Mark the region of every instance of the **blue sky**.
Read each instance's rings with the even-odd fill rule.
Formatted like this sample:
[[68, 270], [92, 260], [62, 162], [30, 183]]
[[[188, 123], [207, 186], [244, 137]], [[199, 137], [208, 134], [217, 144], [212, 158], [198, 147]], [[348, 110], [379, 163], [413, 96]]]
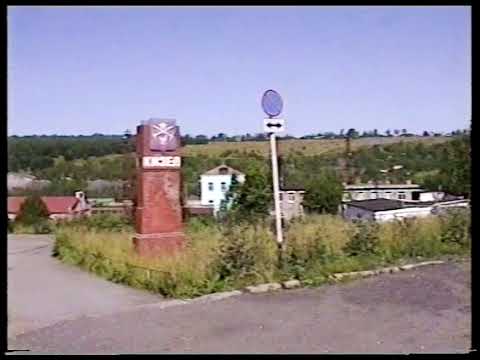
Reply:
[[447, 131], [470, 126], [471, 115], [471, 7], [226, 7], [40, 7], [8, 7], [8, 135], [122, 133], [126, 129], [134, 130], [141, 121], [152, 117], [177, 119], [183, 134], [237, 134], [261, 132], [264, 115], [260, 106], [261, 95], [266, 89], [275, 88], [284, 98], [284, 113], [288, 133], [295, 135], [345, 129], [406, 129], [416, 132], [427, 130]]

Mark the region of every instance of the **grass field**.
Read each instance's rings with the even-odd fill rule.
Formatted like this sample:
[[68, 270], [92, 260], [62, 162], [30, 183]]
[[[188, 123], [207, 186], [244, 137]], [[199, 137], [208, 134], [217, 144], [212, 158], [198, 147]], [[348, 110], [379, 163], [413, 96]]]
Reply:
[[[203, 145], [187, 145], [182, 150], [182, 156], [189, 156], [206, 155], [214, 157], [229, 151], [234, 152], [247, 153], [254, 152], [262, 156], [268, 156], [270, 145], [268, 141], [262, 142], [253, 142], [215, 142]], [[332, 152], [342, 152], [345, 148], [345, 140], [340, 139], [322, 140], [307, 140], [294, 139], [290, 140], [283, 140], [278, 141], [278, 146], [279, 152], [283, 154], [296, 153], [301, 153], [308, 156], [316, 155], [320, 155]], [[453, 139], [450, 137], [388, 137], [383, 138], [364, 138], [352, 140], [351, 145], [352, 151], [360, 147], [395, 143], [402, 142], [422, 142], [426, 144], [433, 144], [447, 141]]]

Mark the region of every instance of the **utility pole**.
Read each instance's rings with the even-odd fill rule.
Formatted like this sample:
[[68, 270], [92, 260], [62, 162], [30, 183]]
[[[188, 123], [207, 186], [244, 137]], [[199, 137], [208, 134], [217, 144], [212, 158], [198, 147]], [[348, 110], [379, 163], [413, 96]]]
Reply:
[[280, 200], [279, 178], [278, 169], [278, 164], [276, 144], [276, 137], [275, 133], [271, 133], [270, 136], [271, 153], [273, 185], [274, 195], [275, 218], [276, 222], [276, 232], [277, 242], [279, 246], [283, 246], [283, 238], [281, 217]]

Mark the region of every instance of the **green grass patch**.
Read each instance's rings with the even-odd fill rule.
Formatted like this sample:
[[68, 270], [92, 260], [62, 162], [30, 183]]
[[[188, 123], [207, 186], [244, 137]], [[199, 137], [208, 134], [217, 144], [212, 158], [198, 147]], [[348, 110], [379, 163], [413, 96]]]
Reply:
[[110, 230], [102, 226], [95, 228], [84, 223], [66, 224], [57, 228], [54, 255], [67, 263], [81, 267], [111, 281], [150, 291], [174, 298], [190, 298], [206, 294], [240, 288], [261, 283], [294, 279], [302, 280], [306, 285], [317, 286], [327, 282], [330, 274], [375, 269], [385, 266], [414, 261], [420, 258], [424, 260], [447, 255], [469, 255], [471, 242], [470, 229], [470, 214], [466, 212], [455, 212], [448, 215], [379, 224], [348, 223], [338, 216], [326, 215], [307, 216], [303, 219], [290, 223], [286, 232], [286, 247], [280, 262], [271, 223], [263, 222], [254, 224], [242, 223], [228, 226], [191, 218], [186, 227], [187, 241], [186, 248], [174, 256], [147, 258], [138, 256], [134, 250], [132, 240], [134, 233], [128, 226], [120, 229], [114, 224]]

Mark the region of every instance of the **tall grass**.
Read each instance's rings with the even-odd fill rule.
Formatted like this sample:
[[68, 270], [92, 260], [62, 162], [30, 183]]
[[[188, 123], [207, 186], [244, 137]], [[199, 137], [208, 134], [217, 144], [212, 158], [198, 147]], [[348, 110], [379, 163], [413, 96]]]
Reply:
[[417, 257], [429, 258], [446, 254], [466, 254], [471, 247], [469, 214], [460, 213], [452, 215], [385, 223], [373, 226], [348, 222], [337, 216], [327, 215], [313, 215], [290, 223], [286, 230], [286, 245], [283, 262], [279, 262], [277, 245], [269, 223], [222, 225], [190, 218], [186, 228], [187, 241], [185, 249], [173, 256], [141, 257], [136, 254], [132, 244], [133, 233], [130, 228], [112, 231], [93, 229], [81, 224], [57, 228], [55, 254], [65, 262], [77, 265], [94, 272], [112, 281], [123, 283], [173, 297], [192, 297], [213, 292], [237, 288], [252, 284], [296, 278], [310, 281], [315, 284], [325, 282], [329, 274], [337, 272], [362, 270], [395, 263], [402, 259]]

